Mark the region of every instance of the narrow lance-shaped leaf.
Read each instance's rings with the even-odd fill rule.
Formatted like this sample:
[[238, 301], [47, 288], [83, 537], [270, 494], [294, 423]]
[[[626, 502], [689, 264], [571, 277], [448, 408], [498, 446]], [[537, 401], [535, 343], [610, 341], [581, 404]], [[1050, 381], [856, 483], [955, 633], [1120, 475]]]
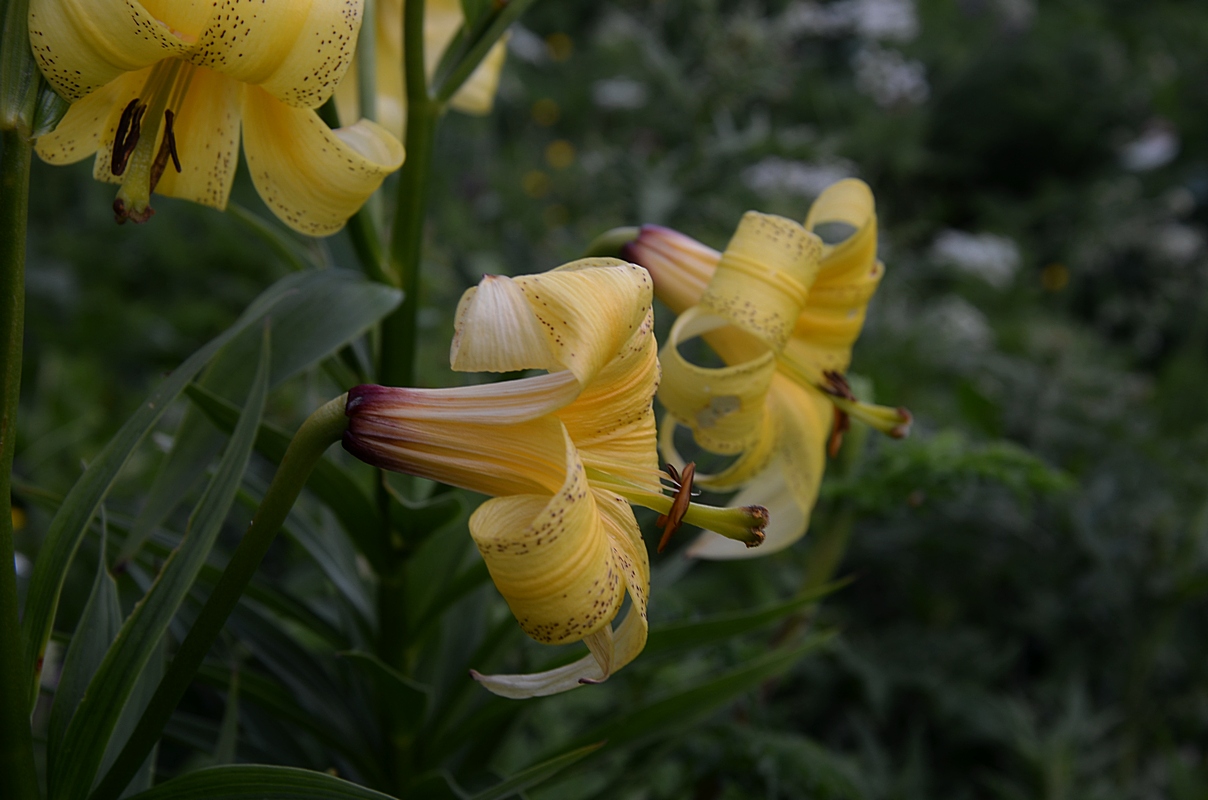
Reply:
[[[275, 386], [322, 361], [367, 330], [396, 306], [402, 297], [398, 289], [369, 282], [342, 270], [327, 270], [312, 273], [306, 289], [282, 300], [273, 312], [275, 346], [271, 368], [270, 388]], [[126, 561], [154, 528], [160, 524], [204, 474], [207, 466], [221, 447], [223, 437], [197, 408], [188, 408], [176, 434], [173, 447], [161, 465], [134, 528], [124, 544], [117, 561]], [[240, 405], [249, 387], [258, 341], [251, 331], [237, 337], [216, 357], [199, 382], [213, 394]]]
[[135, 795], [129, 800], [264, 800], [269, 797], [275, 800], [393, 800], [389, 796], [323, 773], [288, 767], [255, 765], [230, 765], [199, 770], [167, 781], [146, 792]]
[[[305, 289], [317, 273], [302, 273], [286, 277], [262, 293], [232, 326], [192, 355], [160, 384], [119, 430], [71, 489], [51, 523], [37, 558], [28, 591], [22, 626], [26, 664], [24, 670], [30, 681], [30, 698], [37, 698], [36, 688], [44, 654], [68, 568], [93, 516], [133, 451], [183, 389], [223, 346], [274, 308], [281, 300]], [[358, 279], [347, 272], [348, 280]]]
[[[343, 469], [326, 458], [320, 460], [307, 480], [307, 487], [334, 512], [360, 551], [373, 563], [382, 563], [384, 559], [376, 533], [382, 528], [381, 518], [371, 500], [352, 477]], [[239, 407], [193, 383], [185, 389], [189, 397], [219, 429], [228, 432], [233, 430], [239, 416]], [[263, 423], [255, 443], [256, 451], [275, 463], [280, 463], [291, 440], [291, 435], [271, 424]]]
[[69, 722], [86, 690], [89, 681], [103, 660], [106, 652], [122, 626], [122, 615], [116, 582], [108, 571], [106, 554], [108, 526], [104, 524], [101, 535], [101, 544], [93, 587], [66, 652], [51, 711], [47, 743], [48, 773], [55, 773], [64, 734]]
[[[50, 795], [55, 800], [83, 800], [87, 797], [136, 680], [158, 647], [174, 616], [203, 567], [232, 504], [249, 459], [268, 389], [269, 338], [266, 324], [260, 357], [249, 403], [229, 443], [218, 470], [190, 519], [189, 529], [177, 550], [167, 560], [154, 584], [129, 617], [89, 685], [64, 737], [60, 770], [51, 776]], [[120, 741], [113, 739], [119, 750], [128, 734]]]

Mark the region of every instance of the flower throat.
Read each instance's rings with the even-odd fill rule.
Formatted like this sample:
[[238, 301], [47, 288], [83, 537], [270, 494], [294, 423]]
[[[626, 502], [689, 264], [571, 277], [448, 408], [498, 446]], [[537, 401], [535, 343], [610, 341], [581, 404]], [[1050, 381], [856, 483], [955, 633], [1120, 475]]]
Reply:
[[178, 111], [186, 95], [196, 67], [178, 59], [169, 59], [157, 63], [153, 68], [138, 97], [130, 101], [123, 111], [117, 127], [110, 164], [112, 174], [124, 178], [113, 206], [116, 221], [120, 224], [128, 220], [138, 223], [146, 222], [155, 212], [150, 205], [150, 197], [170, 160], [177, 173], [182, 171], [176, 147], [174, 126]]

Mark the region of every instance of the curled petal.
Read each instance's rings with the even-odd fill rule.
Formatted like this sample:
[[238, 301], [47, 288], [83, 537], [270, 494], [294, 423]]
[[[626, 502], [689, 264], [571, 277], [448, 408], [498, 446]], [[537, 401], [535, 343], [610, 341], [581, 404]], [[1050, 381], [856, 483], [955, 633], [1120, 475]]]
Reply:
[[133, 0], [30, 0], [28, 21], [31, 47], [40, 69], [57, 93], [69, 101], [76, 101], [108, 84], [123, 73], [145, 68], [165, 58], [180, 57], [188, 53], [189, 45], [158, 20], [140, 3]]
[[790, 336], [818, 269], [822, 248], [821, 240], [797, 223], [782, 217], [747, 211], [726, 250], [700, 302], [703, 307], [763, 341], [775, 350], [781, 349]]
[[580, 640], [606, 627], [619, 609], [629, 580], [641, 580], [625, 550], [618, 559], [582, 465], [568, 436], [564, 434], [567, 473], [565, 482], [554, 495], [521, 495], [489, 499], [470, 516], [469, 529], [486, 563], [495, 584], [526, 633], [540, 643], [558, 644]]
[[[652, 294], [651, 278], [643, 268], [616, 259], [596, 258], [577, 261], [547, 273], [509, 279], [492, 276], [466, 293], [459, 305], [451, 361], [454, 371], [502, 371], [562, 368], [569, 370], [585, 387], [629, 343], [635, 333], [645, 324]], [[526, 312], [516, 288], [522, 291], [529, 307]], [[545, 342], [544, 350], [538, 347], [538, 331]]]
[[755, 444], [759, 439], [764, 425], [765, 397], [776, 369], [774, 354], [767, 350], [745, 361], [720, 368], [703, 367], [690, 362], [679, 350], [680, 344], [694, 337], [727, 325], [727, 321], [704, 311], [704, 306], [696, 306], [678, 318], [660, 355], [663, 373], [658, 395], [665, 408], [677, 419], [692, 430], [698, 444], [711, 452], [722, 454], [737, 454]]
[[850, 229], [850, 235], [839, 243], [825, 246], [818, 275], [796, 324], [792, 339], [782, 355], [809, 382], [818, 383], [824, 371], [831, 370], [842, 372], [849, 366], [852, 347], [862, 328], [867, 307], [884, 274], [884, 267], [877, 259], [877, 227], [874, 202], [871, 190], [861, 180], [849, 179], [832, 185], [814, 202], [806, 221], [806, 227], [813, 231], [823, 225], [836, 223]]
[[557, 370], [562, 368], [547, 343], [547, 338], [523, 288], [511, 277], [489, 275], [483, 277], [479, 285], [466, 291], [459, 302], [455, 317], [455, 331], [451, 346], [450, 361], [453, 370], [468, 372], [510, 372], [531, 369]]
[[351, 63], [361, 23], [363, 0], [310, 0], [302, 3], [255, 0], [224, 0], [221, 10], [213, 15], [191, 52], [190, 59], [195, 64], [213, 69], [245, 83], [257, 85], [288, 105], [300, 108], [316, 108], [328, 99]]
[[581, 392], [574, 402], [556, 412], [567, 428], [576, 444], [584, 464], [628, 480], [651, 491], [659, 492], [661, 474], [658, 468], [655, 423], [652, 403], [659, 381], [657, 343], [653, 335], [653, 312], [648, 308], [646, 318], [627, 343]]
[[364, 120], [352, 126], [332, 131], [326, 126], [314, 111], [287, 106], [263, 90], [248, 85], [243, 94], [243, 137], [245, 153], [253, 181], [262, 198], [282, 221], [301, 233], [318, 236], [337, 232], [380, 185], [383, 179], [401, 166], [404, 155], [401, 143], [379, 126]]
[[648, 636], [647, 607], [647, 592], [649, 584], [649, 565], [636, 522], [628, 505], [621, 497], [597, 489], [594, 494], [600, 522], [610, 542], [614, 567], [623, 573], [632, 606], [615, 632], [606, 627], [585, 638], [591, 651], [589, 655], [571, 664], [541, 673], [508, 675], [483, 675], [473, 671], [471, 676], [494, 694], [517, 699], [554, 694], [572, 689], [584, 683], [599, 683], [632, 661], [644, 648]]

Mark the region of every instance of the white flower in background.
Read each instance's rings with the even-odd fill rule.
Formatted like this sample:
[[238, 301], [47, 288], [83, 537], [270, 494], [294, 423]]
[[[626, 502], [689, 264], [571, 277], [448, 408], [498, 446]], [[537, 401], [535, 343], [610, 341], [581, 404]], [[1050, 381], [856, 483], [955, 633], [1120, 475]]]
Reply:
[[870, 41], [885, 40], [907, 42], [914, 40], [919, 34], [919, 20], [914, 0], [842, 0], [824, 5], [810, 0], [791, 3], [781, 18], [781, 27], [791, 35], [836, 36], [853, 34]]
[[823, 163], [811, 163], [770, 156], [744, 170], [741, 177], [744, 184], [753, 191], [763, 194], [785, 193], [810, 198], [817, 197], [830, 186], [844, 179], [856, 176], [854, 166], [846, 161], [836, 160]]
[[532, 31], [519, 24], [513, 24], [510, 29], [511, 35], [507, 45], [510, 53], [516, 58], [526, 63], [535, 64], [545, 63], [549, 59], [548, 48], [544, 40]]
[[1196, 257], [1204, 247], [1204, 238], [1197, 230], [1184, 224], [1176, 223], [1170, 223], [1159, 228], [1152, 240], [1155, 249], [1159, 254], [1175, 264], [1186, 264]]
[[916, 105], [925, 102], [931, 94], [924, 67], [920, 61], [908, 59], [896, 50], [887, 50], [873, 44], [858, 49], [851, 62], [855, 72], [855, 83], [858, 91], [872, 98], [879, 106], [887, 108], [905, 104]]
[[923, 329], [928, 331], [933, 338], [928, 340], [934, 345], [938, 343], [939, 347], [930, 349], [941, 363], [949, 361], [955, 353], [966, 356], [983, 353], [993, 345], [994, 334], [986, 316], [982, 311], [960, 296], [950, 295], [940, 301], [925, 312]]
[[640, 108], [646, 105], [648, 98], [648, 91], [643, 83], [629, 78], [619, 77], [599, 80], [592, 85], [592, 96], [594, 104], [599, 108], [613, 110], [631, 110]]
[[975, 234], [954, 230], [945, 230], [937, 236], [932, 246], [931, 255], [934, 260], [952, 266], [965, 273], [979, 277], [991, 286], [1001, 289], [1007, 287], [1012, 281], [1021, 261], [1018, 247], [1012, 239], [988, 233]]
[[1168, 164], [1178, 155], [1180, 148], [1179, 136], [1172, 124], [1165, 120], [1155, 120], [1149, 124], [1139, 137], [1124, 145], [1120, 152], [1120, 159], [1125, 169], [1135, 172], [1141, 172], [1153, 170]]

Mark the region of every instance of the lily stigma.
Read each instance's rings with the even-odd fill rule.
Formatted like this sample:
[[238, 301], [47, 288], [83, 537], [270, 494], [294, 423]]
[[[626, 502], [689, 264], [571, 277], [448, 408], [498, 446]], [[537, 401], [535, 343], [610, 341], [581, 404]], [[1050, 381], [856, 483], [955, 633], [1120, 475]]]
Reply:
[[270, 4], [249, 0], [137, 0], [30, 0], [29, 21], [31, 48], [44, 75], [57, 92], [73, 104], [53, 132], [38, 138], [35, 150], [51, 164], [71, 164], [94, 154], [94, 179], [122, 185], [113, 204], [117, 221], [145, 222], [152, 216], [151, 193], [185, 199], [221, 210], [227, 205], [238, 161], [240, 133], [252, 181], [263, 200], [283, 222], [301, 233], [318, 236], [336, 233], [404, 159], [402, 144], [382, 127], [366, 119], [332, 131], [314, 111], [329, 98], [350, 64], [360, 27], [363, 0], [279, 0]]
[[[748, 546], [759, 543], [768, 513], [762, 508], [675, 507], [662, 490], [652, 401], [659, 381], [657, 346], [653, 335], [652, 282], [645, 269], [611, 258], [578, 260], [545, 274], [516, 277], [488, 276], [464, 294], [458, 308], [450, 361], [456, 371], [505, 373], [522, 370], [547, 370], [546, 374], [461, 388], [425, 389], [359, 386], [349, 392], [344, 447], [373, 466], [415, 475], [492, 496], [470, 516], [469, 529], [495, 584], [525, 632], [540, 643], [561, 644], [583, 640], [591, 653], [573, 664], [534, 674], [473, 675], [486, 689], [508, 698], [542, 696], [605, 680], [640, 654], [646, 642], [650, 563], [630, 502], [742, 539]], [[630, 610], [615, 631], [611, 624], [629, 594]]]
[[[401, 140], [404, 135], [406, 124], [406, 89], [403, 78], [404, 49], [403, 36], [403, 16], [404, 0], [377, 0], [374, 46], [374, 109], [361, 109], [358, 82], [361, 60], [357, 59], [338, 88], [335, 96], [341, 119], [355, 119], [364, 115], [374, 119]], [[489, 114], [492, 109], [506, 55], [506, 35], [492, 46], [483, 60], [449, 101], [450, 107], [463, 113], [479, 116]], [[426, 76], [430, 82], [442, 57], [465, 22], [465, 17], [459, 0], [426, 0], [424, 12], [424, 59]]]
[[[664, 374], [658, 397], [667, 411], [659, 440], [668, 463], [683, 464], [674, 441], [677, 425], [689, 428], [699, 448], [736, 459], [718, 474], [695, 475], [700, 486], [715, 491], [739, 491], [732, 503], [765, 505], [772, 514], [765, 545], [753, 552], [706, 532], [689, 550], [691, 556], [725, 559], [769, 554], [787, 547], [805, 535], [822, 480], [827, 452], [833, 456], [852, 417], [897, 439], [908, 435], [912, 418], [907, 410], [859, 402], [843, 377], [865, 318], [867, 306], [885, 272], [876, 255], [876, 219], [873, 195], [865, 183], [851, 178], [832, 185], [814, 203], [803, 225], [784, 218], [748, 211], [723, 254], [679, 233], [659, 226], [644, 226], [622, 252], [651, 271], [657, 297], [678, 315], [661, 355]], [[693, 364], [681, 351], [681, 344], [701, 336], [726, 365], [717, 369]], [[842, 241], [826, 245], [813, 231], [840, 228], [849, 234]]]

